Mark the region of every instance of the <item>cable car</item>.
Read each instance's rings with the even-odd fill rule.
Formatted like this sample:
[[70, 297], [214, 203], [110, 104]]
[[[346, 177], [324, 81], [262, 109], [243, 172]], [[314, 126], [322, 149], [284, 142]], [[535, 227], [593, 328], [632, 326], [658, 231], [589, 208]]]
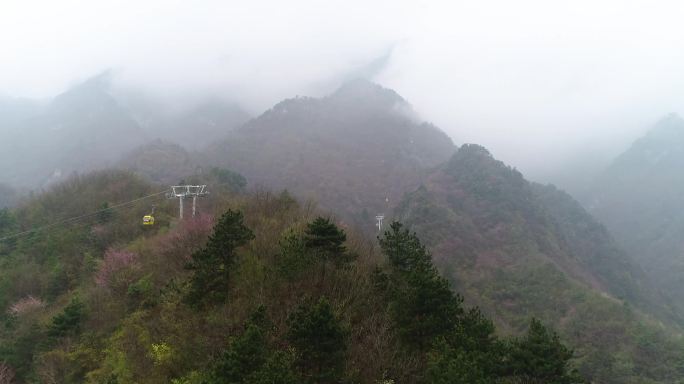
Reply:
[[142, 223], [144, 225], [154, 225], [154, 216], [155, 206], [152, 206], [152, 211], [150, 214], [143, 216]]

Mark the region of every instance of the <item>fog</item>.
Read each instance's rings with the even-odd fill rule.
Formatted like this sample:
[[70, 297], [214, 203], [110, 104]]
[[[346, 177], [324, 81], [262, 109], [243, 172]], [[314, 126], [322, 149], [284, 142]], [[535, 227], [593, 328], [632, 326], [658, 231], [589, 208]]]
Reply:
[[284, 98], [300, 95], [320, 96], [329, 93], [346, 79], [363, 76], [395, 90], [413, 104], [420, 115], [445, 130], [456, 143], [475, 142], [486, 146], [498, 157], [538, 180], [557, 180], [560, 171], [588, 160], [606, 162], [667, 112], [684, 112], [684, 25], [684, 4], [676, 1], [443, 1], [286, 1], [109, 1], [66, 0], [57, 2], [5, 0], [0, 5], [0, 95], [46, 99], [97, 73], [112, 68], [117, 87], [139, 89], [174, 106], [208, 95], [218, 95], [239, 103], [255, 115]]

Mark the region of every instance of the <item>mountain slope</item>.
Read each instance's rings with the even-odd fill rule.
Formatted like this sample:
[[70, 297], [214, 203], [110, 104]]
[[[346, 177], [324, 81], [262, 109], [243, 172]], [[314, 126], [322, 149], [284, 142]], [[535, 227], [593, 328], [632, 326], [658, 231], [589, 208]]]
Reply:
[[75, 172], [84, 172], [113, 165], [124, 154], [155, 139], [174, 142], [189, 150], [200, 150], [248, 120], [249, 115], [235, 104], [226, 103], [217, 99], [210, 99], [176, 113], [168, 113], [164, 105], [141, 99], [133, 92], [125, 92], [113, 89], [111, 72], [105, 72], [73, 87], [44, 103], [22, 99], [0, 98], [0, 181], [24, 188], [42, 188], [61, 180]]
[[448, 136], [432, 125], [419, 121], [406, 101], [394, 92], [364, 80], [358, 80], [346, 84], [330, 96], [321, 99], [297, 98], [284, 101], [229, 135], [225, 141], [210, 148], [206, 157], [207, 163], [233, 169], [244, 175], [250, 182], [274, 188], [286, 188], [301, 197], [313, 197], [328, 209], [333, 209], [347, 219], [372, 226], [375, 213], [386, 212], [410, 186], [416, 185], [423, 170], [445, 161], [455, 148]]
[[2, 152], [4, 166], [0, 168], [0, 179], [21, 186], [31, 187], [42, 186], [60, 179], [75, 171], [85, 171], [104, 166], [117, 158], [123, 152], [131, 149], [138, 144], [144, 142], [143, 132], [134, 120], [109, 92], [109, 81], [106, 73], [87, 81], [55, 97], [52, 101], [35, 113], [15, 121], [16, 128], [12, 137], [6, 142]]
[[[515, 333], [522, 327], [527, 316], [533, 315], [557, 326], [563, 335], [582, 354], [581, 371], [599, 382], [627, 382], [645, 377], [665, 382], [680, 374], [673, 366], [667, 373], [642, 374], [643, 364], [657, 364], [639, 349], [640, 336], [659, 329], [659, 322], [643, 314], [652, 313], [673, 324], [680, 320], [661, 297], [649, 287], [642, 271], [617, 247], [603, 227], [595, 222], [583, 209], [566, 194], [553, 188], [529, 183], [515, 170], [494, 159], [483, 147], [464, 144], [446, 165], [433, 171], [420, 188], [406, 197], [396, 210], [396, 217], [405, 222], [422, 237], [433, 251], [436, 262], [452, 281], [456, 290], [465, 294], [466, 300], [481, 307], [496, 318], [502, 326]], [[659, 336], [666, 356], [677, 356], [682, 350], [680, 345], [664, 342], [668, 337], [666, 333]], [[597, 357], [607, 355], [617, 359], [604, 367]], [[620, 371], [620, 364], [632, 364], [632, 370]]]
[[590, 197], [585, 204], [590, 212], [606, 224], [619, 242], [631, 253], [663, 291], [672, 297], [674, 304], [680, 309], [684, 308], [684, 242], [681, 237], [684, 232], [684, 177], [682, 173], [684, 166], [684, 119], [673, 114], [661, 120], [643, 137], [638, 140], [612, 163], [596, 181]]
[[182, 178], [193, 174], [196, 168], [190, 153], [187, 152], [184, 148], [177, 144], [160, 140], [156, 140], [140, 146], [125, 154], [117, 164], [118, 168], [125, 169], [136, 173], [154, 182], [170, 185], [175, 184]]
[[217, 141], [224, 138], [227, 133], [237, 128], [249, 120], [251, 116], [238, 105], [215, 97], [202, 99], [198, 102], [185, 102], [182, 107], [171, 107], [166, 104], [157, 102], [148, 96], [141, 95], [133, 91], [121, 92], [117, 95], [117, 100], [124, 104], [144, 131], [147, 137], [176, 143], [189, 150], [195, 151], [200, 150]]
[[[571, 353], [539, 321], [531, 321], [526, 337], [516, 338], [497, 336], [489, 319], [464, 306], [437, 272], [421, 241], [396, 225], [385, 233], [379, 250], [350, 229], [344, 230], [284, 193], [277, 195], [260, 192], [252, 194], [213, 193], [204, 199], [199, 217], [174, 220], [175, 202], [162, 196], [140, 200], [161, 188], [125, 171], [100, 171], [71, 179], [9, 211], [0, 211], [0, 236], [98, 209], [105, 202], [113, 209], [0, 243], [0, 370], [15, 374], [14, 383], [108, 384], [339, 383], [419, 383], [452, 382], [454, 372], [480, 383], [514, 383], [540, 380], [571, 384], [580, 382], [570, 368]], [[143, 226], [138, 220], [156, 198], [155, 226]], [[139, 203], [121, 205], [122, 200]]]

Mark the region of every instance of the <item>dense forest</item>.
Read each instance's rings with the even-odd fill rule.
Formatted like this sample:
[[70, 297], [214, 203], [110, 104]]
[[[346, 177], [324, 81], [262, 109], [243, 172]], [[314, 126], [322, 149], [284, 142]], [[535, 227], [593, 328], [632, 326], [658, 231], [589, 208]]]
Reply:
[[526, 181], [519, 172], [497, 160], [482, 146], [464, 144], [444, 166], [434, 171], [422, 186], [405, 198], [397, 209], [397, 217], [416, 231], [434, 252], [435, 262], [465, 299], [491, 315], [501, 329], [517, 334], [525, 329], [530, 312], [548, 324], [555, 324], [559, 333], [575, 347], [577, 368], [585, 378], [598, 383], [676, 382], [684, 372], [679, 364], [684, 352], [684, 344], [680, 337], [681, 315], [662, 294], [651, 286], [643, 271], [615, 243], [602, 225], [598, 223], [572, 198], [551, 186], [544, 186]]
[[433, 265], [431, 254], [418, 237], [397, 221], [390, 224], [376, 240], [340, 226], [309, 203], [299, 203], [286, 192], [275, 194], [261, 191], [246, 193], [236, 178], [215, 178], [212, 197], [202, 201], [201, 215], [181, 221], [173, 218], [176, 206], [166, 200], [157, 201], [157, 223], [149, 230], [138, 221], [148, 207], [138, 204], [106, 210], [115, 203], [145, 196], [160, 189], [127, 172], [103, 171], [70, 180], [12, 210], [2, 210], [0, 231], [4, 236], [87, 211], [99, 212], [82, 220], [3, 240], [1, 252], [0, 301], [4, 307], [0, 337], [0, 379], [4, 383], [323, 383], [361, 382], [573, 383], [582, 381], [573, 369], [573, 352], [541, 321], [529, 317], [527, 330], [519, 336], [502, 336], [478, 308], [465, 305]]
[[[33, 178], [32, 189], [0, 184], [0, 311], [3, 319], [0, 337], [0, 367], [19, 383], [154, 383], [285, 382], [591, 383], [674, 383], [684, 376], [683, 308], [661, 287], [670, 280], [655, 281], [643, 258], [624, 250], [623, 237], [617, 239], [573, 198], [553, 186], [534, 183], [477, 144], [456, 145], [439, 128], [420, 119], [409, 103], [395, 92], [363, 79], [350, 82], [326, 97], [287, 99], [237, 128], [234, 123], [246, 116], [212, 101], [172, 117], [139, 100], [111, 93], [106, 78], [96, 77], [40, 106], [23, 103], [5, 116], [15, 128], [64, 126], [51, 134], [68, 141], [71, 134], [114, 148], [107, 158], [95, 158], [98, 151], [69, 151], [53, 163], [38, 162], [17, 169], [18, 175]], [[211, 193], [200, 201], [200, 216], [178, 220], [178, 201], [166, 199], [165, 190], [174, 184], [207, 184]], [[205, 136], [190, 147], [172, 142], [192, 131], [177, 132], [186, 124]], [[113, 140], [108, 144], [88, 129], [101, 119]], [[117, 137], [133, 130], [137, 136], [122, 146]], [[155, 225], [142, 226], [141, 217], [154, 211]], [[164, 125], [170, 130], [155, 140], [146, 139]], [[385, 227], [378, 233], [374, 218], [384, 214]], [[95, 112], [84, 114], [81, 105], [93, 106]], [[60, 169], [59, 177], [43, 177]]]

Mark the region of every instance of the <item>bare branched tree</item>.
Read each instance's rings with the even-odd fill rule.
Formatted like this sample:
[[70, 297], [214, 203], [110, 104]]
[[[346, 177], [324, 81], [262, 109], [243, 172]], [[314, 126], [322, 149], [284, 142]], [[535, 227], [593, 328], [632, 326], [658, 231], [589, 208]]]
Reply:
[[15, 374], [13, 369], [8, 365], [4, 362], [0, 362], [0, 384], [10, 384], [14, 383]]

